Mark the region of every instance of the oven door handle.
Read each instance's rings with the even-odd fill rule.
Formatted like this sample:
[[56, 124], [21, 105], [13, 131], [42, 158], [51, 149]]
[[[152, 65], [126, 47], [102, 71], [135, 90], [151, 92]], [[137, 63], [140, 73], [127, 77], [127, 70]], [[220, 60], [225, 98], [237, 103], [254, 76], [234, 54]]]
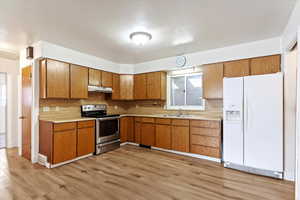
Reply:
[[103, 121], [112, 120], [116, 119], [120, 119], [120, 117], [110, 117], [106, 118], [99, 118], [96, 120]]

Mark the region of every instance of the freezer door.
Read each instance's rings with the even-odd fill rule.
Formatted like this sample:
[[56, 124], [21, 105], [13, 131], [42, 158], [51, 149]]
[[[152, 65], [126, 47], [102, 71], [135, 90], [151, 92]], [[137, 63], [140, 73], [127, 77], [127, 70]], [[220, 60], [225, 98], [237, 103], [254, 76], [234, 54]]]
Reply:
[[223, 159], [225, 162], [229, 162], [241, 165], [243, 165], [243, 132], [243, 78], [224, 78], [223, 84], [224, 106], [223, 112], [224, 116], [223, 125]]
[[244, 77], [244, 84], [245, 101], [244, 105], [245, 107], [244, 118], [245, 122], [244, 127], [244, 164], [247, 166], [262, 169], [281, 172], [283, 171], [283, 77], [281, 73], [274, 74]]

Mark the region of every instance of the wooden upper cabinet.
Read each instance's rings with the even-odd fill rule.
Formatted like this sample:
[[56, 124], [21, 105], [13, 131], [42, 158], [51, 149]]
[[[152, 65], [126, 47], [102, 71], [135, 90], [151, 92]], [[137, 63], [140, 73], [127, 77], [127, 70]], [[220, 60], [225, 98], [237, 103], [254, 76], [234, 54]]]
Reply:
[[222, 99], [223, 97], [223, 63], [219, 63], [215, 64], [203, 65], [203, 74], [204, 72], [203, 79], [203, 98], [206, 99]]
[[145, 74], [138, 74], [134, 75], [134, 99], [138, 100], [142, 100], [147, 99], [147, 75]]
[[112, 88], [113, 82], [112, 84], [113, 80], [112, 81], [113, 77], [113, 73], [111, 72], [102, 71], [102, 76], [101, 74], [102, 80], [101, 79], [102, 83], [102, 87], [108, 87]]
[[241, 60], [226, 62], [224, 64], [224, 77], [241, 77], [250, 75], [250, 60], [248, 59], [243, 59], [245, 60]]
[[70, 70], [70, 76], [71, 82], [70, 80], [71, 94], [71, 98], [78, 99], [88, 98], [88, 77], [89, 69], [85, 67], [83, 67], [76, 65], [71, 65]]
[[257, 75], [275, 73], [280, 72], [281, 70], [280, 65], [281, 67], [281, 56], [279, 55], [274, 55], [272, 56], [260, 57], [256, 58], [252, 58], [250, 61], [250, 69], [251, 75]]
[[153, 72], [145, 74], [147, 75], [147, 99], [158, 100], [165, 100], [166, 98], [166, 73], [164, 72]]
[[113, 91], [112, 94], [112, 99], [115, 100], [119, 100], [120, 98], [120, 76], [119, 74], [115, 74], [114, 72], [113, 77], [113, 83], [112, 87]]
[[93, 69], [89, 68], [89, 82], [88, 84], [92, 86], [101, 86], [101, 70]]
[[69, 98], [70, 96], [70, 64], [54, 60], [49, 59], [45, 59], [40, 62], [40, 97], [43, 98]]
[[133, 83], [134, 85], [134, 79], [133, 75], [120, 75], [120, 99], [123, 100], [133, 100], [134, 95], [133, 97], [134, 88]]

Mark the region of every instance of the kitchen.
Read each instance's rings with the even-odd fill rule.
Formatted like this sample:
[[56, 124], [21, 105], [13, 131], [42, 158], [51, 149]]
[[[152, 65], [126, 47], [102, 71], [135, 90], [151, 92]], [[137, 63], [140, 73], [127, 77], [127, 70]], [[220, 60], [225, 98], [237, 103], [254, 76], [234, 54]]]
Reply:
[[[36, 22], [36, 29], [41, 35], [19, 48], [18, 109], [18, 124], [6, 123], [8, 127], [17, 126], [18, 144], [13, 148], [8, 147], [0, 150], [0, 179], [1, 199], [97, 199], [101, 197], [105, 199], [293, 199], [298, 198], [297, 137], [296, 133], [298, 125], [297, 90], [298, 56], [297, 45], [299, 2], [277, 2], [269, 8], [273, 12], [267, 12], [266, 1], [257, 12], [273, 19], [279, 8], [285, 8], [286, 16], [277, 16], [279, 25], [269, 22], [272, 27], [249, 33], [264, 32], [267, 36], [247, 39], [246, 30], [235, 30], [239, 36], [230, 39], [233, 30], [224, 30], [228, 43], [211, 33], [211, 37], [221, 45], [215, 45], [211, 38], [206, 40], [204, 36], [196, 42], [177, 43], [164, 49], [166, 35], [154, 29], [139, 27], [122, 32], [118, 16], [122, 11], [121, 6], [132, 12], [131, 5], [145, 11], [149, 7], [160, 9], [148, 2], [134, 4], [127, 1], [126, 5], [113, 2], [102, 2], [108, 9], [94, 15], [103, 16], [111, 9], [112, 18], [108, 19], [110, 26], [101, 18], [102, 23], [107, 25], [109, 31], [120, 29], [117, 36], [110, 32], [115, 41], [102, 37], [103, 45], [91, 39], [75, 40], [72, 33], [75, 29], [82, 33], [87, 33], [74, 25], [64, 17], [56, 26], [68, 26], [71, 30], [61, 29], [55, 33], [48, 23], [51, 34], [47, 35]], [[248, 21], [249, 28], [263, 27], [265, 22], [253, 23], [253, 18], [261, 15], [248, 13], [242, 5], [236, 4], [247, 16], [237, 13], [231, 15], [219, 10], [227, 20], [231, 19], [234, 24], [237, 15]], [[87, 29], [98, 20], [75, 12], [71, 15], [79, 21], [78, 15], [88, 21], [82, 25]], [[193, 6], [199, 8], [201, 3], [194, 2], [187, 6], [191, 11], [190, 17], [197, 15]], [[211, 16], [204, 11], [210, 10], [215, 3], [207, 3], [207, 7], [201, 8], [205, 17]], [[7, 9], [21, 8], [21, 5], [6, 2]], [[49, 13], [41, 18], [45, 22], [55, 15]], [[83, 4], [76, 2], [72, 7], [76, 12]], [[28, 8], [37, 11], [38, 5], [31, 2]], [[202, 18], [199, 23], [214, 24], [218, 21], [204, 22]], [[217, 31], [216, 27], [206, 26], [207, 30]], [[54, 12], [59, 16], [65, 16], [59, 9]], [[255, 8], [255, 3], [247, 2], [248, 7]], [[170, 19], [173, 24], [169, 27], [176, 27], [175, 18]], [[191, 26], [200, 25], [195, 21], [191, 21]], [[99, 6], [99, 2], [91, 2], [94, 7]], [[50, 2], [46, 2], [49, 7], [55, 6]], [[83, 5], [95, 11], [91, 5]], [[66, 0], [61, 7], [69, 5]], [[175, 2], [173, 8], [182, 4]], [[125, 38], [123, 43], [116, 38]], [[221, 8], [228, 8], [221, 2]], [[204, 49], [198, 47], [201, 41]], [[10, 114], [10, 101], [7, 110]], [[12, 83], [8, 77], [8, 86]], [[8, 100], [12, 95], [8, 91]], [[109, 34], [104, 29], [102, 34]], [[164, 17], [172, 15], [164, 13]]]

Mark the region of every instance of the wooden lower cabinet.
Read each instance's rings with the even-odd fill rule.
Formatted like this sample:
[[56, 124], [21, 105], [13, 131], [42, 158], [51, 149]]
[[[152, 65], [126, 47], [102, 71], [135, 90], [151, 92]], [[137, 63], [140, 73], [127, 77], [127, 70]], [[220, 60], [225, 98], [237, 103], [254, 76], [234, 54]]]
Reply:
[[120, 138], [121, 142], [134, 142], [134, 117], [122, 117], [120, 120]]
[[184, 152], [189, 152], [190, 148], [189, 136], [189, 127], [187, 126], [172, 126], [172, 150]]
[[58, 164], [67, 161], [72, 160], [78, 157], [89, 154], [94, 152], [95, 148], [95, 121], [74, 122], [62, 123], [56, 123], [40, 120], [39, 139], [39, 153], [47, 157], [47, 161], [51, 164]]
[[139, 117], [135, 117], [134, 122], [134, 143], [141, 144], [149, 146], [154, 146], [159, 148], [166, 149], [183, 152], [198, 154], [211, 157], [220, 158], [221, 156], [221, 121], [209, 120], [197, 120], [175, 119], [161, 118]]
[[191, 120], [190, 123], [190, 143], [191, 141], [190, 152], [193, 153], [203, 155], [211, 157], [220, 158], [221, 156], [221, 123], [220, 121], [198, 120]]
[[[82, 156], [90, 154], [94, 152], [95, 152], [95, 122], [93, 121], [90, 121], [86, 122], [78, 122], [77, 141], [77, 156]], [[90, 123], [91, 122], [93, 123]]]
[[53, 137], [54, 138], [53, 143], [53, 164], [55, 164], [74, 159], [75, 157], [76, 159], [76, 129], [72, 130], [68, 130], [64, 131], [54, 132]]
[[141, 142], [141, 122], [136, 120], [135, 118], [135, 129], [134, 133], [135, 137], [135, 143], [140, 144]]
[[140, 132], [141, 138], [141, 144], [149, 146], [155, 146], [155, 124], [149, 123], [141, 123], [141, 134]]
[[155, 146], [161, 148], [167, 149], [171, 149], [172, 148], [171, 137], [171, 129], [172, 129], [170, 125], [163, 125], [157, 124], [156, 127], [156, 142]]

